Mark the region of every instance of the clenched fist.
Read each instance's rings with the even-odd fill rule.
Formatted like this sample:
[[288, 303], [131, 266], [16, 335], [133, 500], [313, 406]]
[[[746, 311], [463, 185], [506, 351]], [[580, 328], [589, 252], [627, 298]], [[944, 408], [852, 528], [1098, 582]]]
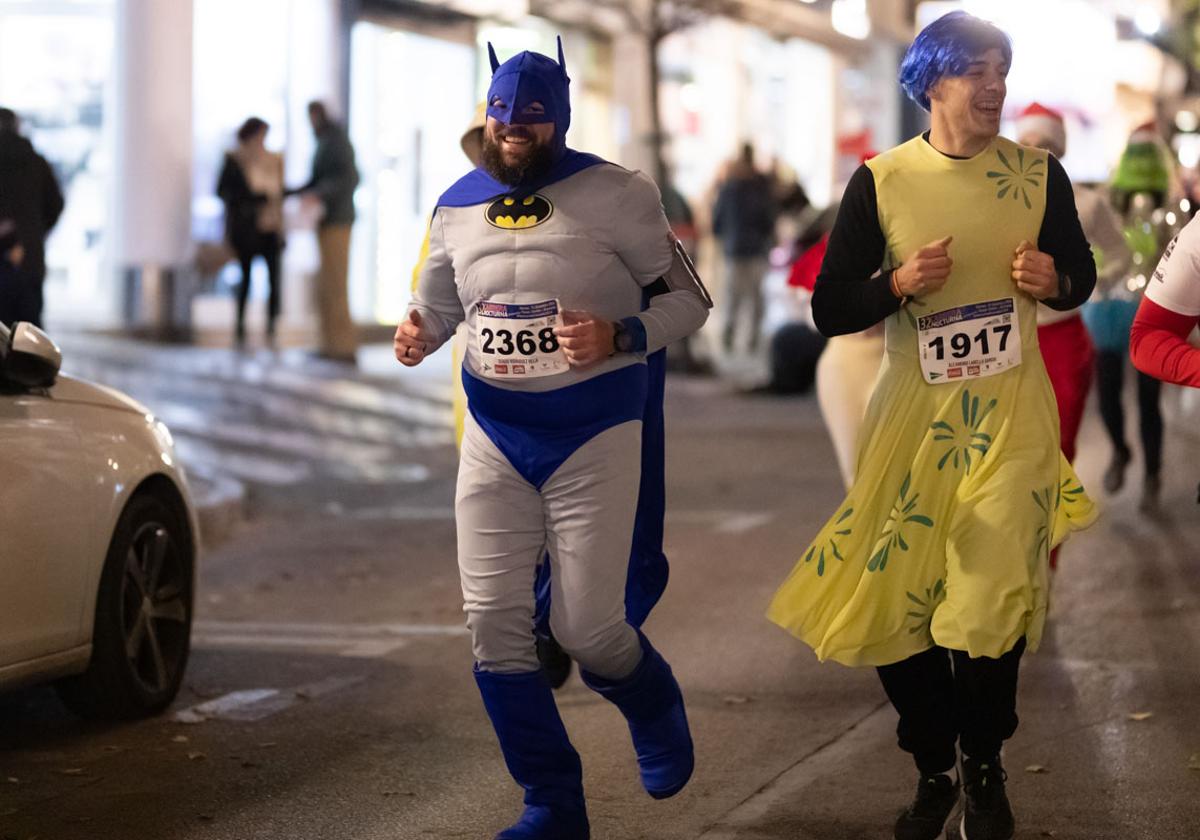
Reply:
[[945, 284], [950, 274], [953, 263], [947, 250], [953, 238], [949, 236], [928, 244], [917, 251], [911, 258], [896, 269], [893, 275], [894, 285], [904, 297], [917, 297], [939, 291]]
[[1015, 257], [1012, 267], [1012, 277], [1018, 288], [1040, 301], [1059, 295], [1059, 279], [1053, 257], [1046, 253], [1038, 251], [1029, 241], [1023, 240], [1015, 251]]
[[613, 351], [613, 340], [615, 329], [612, 323], [589, 312], [574, 310], [562, 310], [562, 325], [554, 329], [555, 333], [570, 365], [579, 368], [585, 367], [607, 358]]
[[429, 347], [433, 342], [433, 336], [424, 330], [420, 314], [415, 310], [410, 310], [406, 319], [399, 324], [394, 337], [394, 350], [397, 361], [406, 366], [413, 367], [420, 363], [425, 357]]

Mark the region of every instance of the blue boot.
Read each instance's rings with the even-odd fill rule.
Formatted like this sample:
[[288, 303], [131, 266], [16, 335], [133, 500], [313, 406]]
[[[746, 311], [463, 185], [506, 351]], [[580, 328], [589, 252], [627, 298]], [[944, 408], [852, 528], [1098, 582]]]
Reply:
[[494, 840], [589, 840], [590, 832], [583, 796], [581, 762], [570, 742], [554, 701], [552, 690], [541, 671], [506, 674], [477, 670], [475, 676], [486, 710], [493, 724], [510, 774], [525, 791], [525, 812], [517, 823], [498, 834]]
[[637, 631], [643, 650], [642, 661], [630, 676], [621, 680], [608, 680], [581, 670], [581, 675], [586, 685], [616, 705], [627, 720], [638, 760], [642, 783], [649, 795], [657, 799], [665, 799], [678, 793], [690, 779], [694, 766], [694, 752], [681, 692], [668, 664], [652, 646], [642, 633]]

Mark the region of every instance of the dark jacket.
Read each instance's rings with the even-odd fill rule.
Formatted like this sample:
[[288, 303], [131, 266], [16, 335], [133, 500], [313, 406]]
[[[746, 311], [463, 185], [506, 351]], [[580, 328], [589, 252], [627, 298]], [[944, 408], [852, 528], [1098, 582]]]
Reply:
[[335, 123], [330, 123], [323, 128], [317, 137], [317, 145], [313, 156], [311, 177], [305, 185], [291, 192], [313, 192], [322, 200], [325, 210], [320, 226], [352, 224], [355, 219], [353, 195], [359, 181], [359, 175], [356, 167], [354, 150], [343, 128]]
[[225, 207], [225, 233], [227, 242], [239, 254], [257, 250], [260, 235], [257, 226], [258, 209], [268, 201], [267, 195], [253, 192], [240, 165], [232, 154], [226, 153], [216, 190]]
[[767, 177], [757, 174], [736, 175], [727, 179], [720, 187], [713, 214], [713, 231], [721, 241], [725, 255], [732, 258], [766, 257], [774, 241], [774, 226], [777, 213], [772, 193], [772, 183]]
[[57, 221], [64, 207], [64, 199], [58, 183], [48, 162], [35, 151], [29, 140], [15, 133], [0, 132], [0, 219], [10, 219], [15, 225], [14, 239], [24, 247], [25, 254], [21, 269], [23, 275], [40, 283], [45, 277], [45, 239]]

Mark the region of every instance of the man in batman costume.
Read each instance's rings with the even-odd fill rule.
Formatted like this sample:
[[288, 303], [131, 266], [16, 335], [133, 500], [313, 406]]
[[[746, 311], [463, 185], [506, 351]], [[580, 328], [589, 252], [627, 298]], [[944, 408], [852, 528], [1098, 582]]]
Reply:
[[488, 93], [483, 165], [456, 182], [438, 201], [419, 269], [413, 303], [394, 340], [397, 359], [408, 367], [418, 364], [465, 320], [470, 334], [462, 374], [468, 403], [456, 496], [459, 563], [478, 686], [512, 777], [525, 789], [525, 812], [496, 840], [588, 840], [579, 756], [571, 745], [535, 652], [535, 577], [543, 553], [550, 557], [548, 623], [562, 648], [579, 663], [584, 683], [616, 705], [628, 722], [645, 790], [657, 799], [672, 796], [685, 786], [693, 770], [693, 750], [681, 693], [669, 667], [638, 627], [665, 587], [666, 569], [662, 549], [662, 348], [702, 326], [711, 303], [686, 257], [670, 235], [657, 189], [649, 178], [565, 146], [571, 111], [561, 42], [558, 61], [526, 51], [500, 64], [489, 46], [493, 75]]

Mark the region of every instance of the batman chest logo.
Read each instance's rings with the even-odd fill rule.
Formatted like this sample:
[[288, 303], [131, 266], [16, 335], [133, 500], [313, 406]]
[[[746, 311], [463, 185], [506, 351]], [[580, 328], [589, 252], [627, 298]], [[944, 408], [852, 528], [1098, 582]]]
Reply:
[[542, 224], [552, 216], [554, 208], [552, 203], [539, 193], [519, 200], [511, 197], [499, 198], [488, 205], [485, 211], [485, 217], [488, 223], [495, 227], [508, 230], [523, 230], [532, 228]]

